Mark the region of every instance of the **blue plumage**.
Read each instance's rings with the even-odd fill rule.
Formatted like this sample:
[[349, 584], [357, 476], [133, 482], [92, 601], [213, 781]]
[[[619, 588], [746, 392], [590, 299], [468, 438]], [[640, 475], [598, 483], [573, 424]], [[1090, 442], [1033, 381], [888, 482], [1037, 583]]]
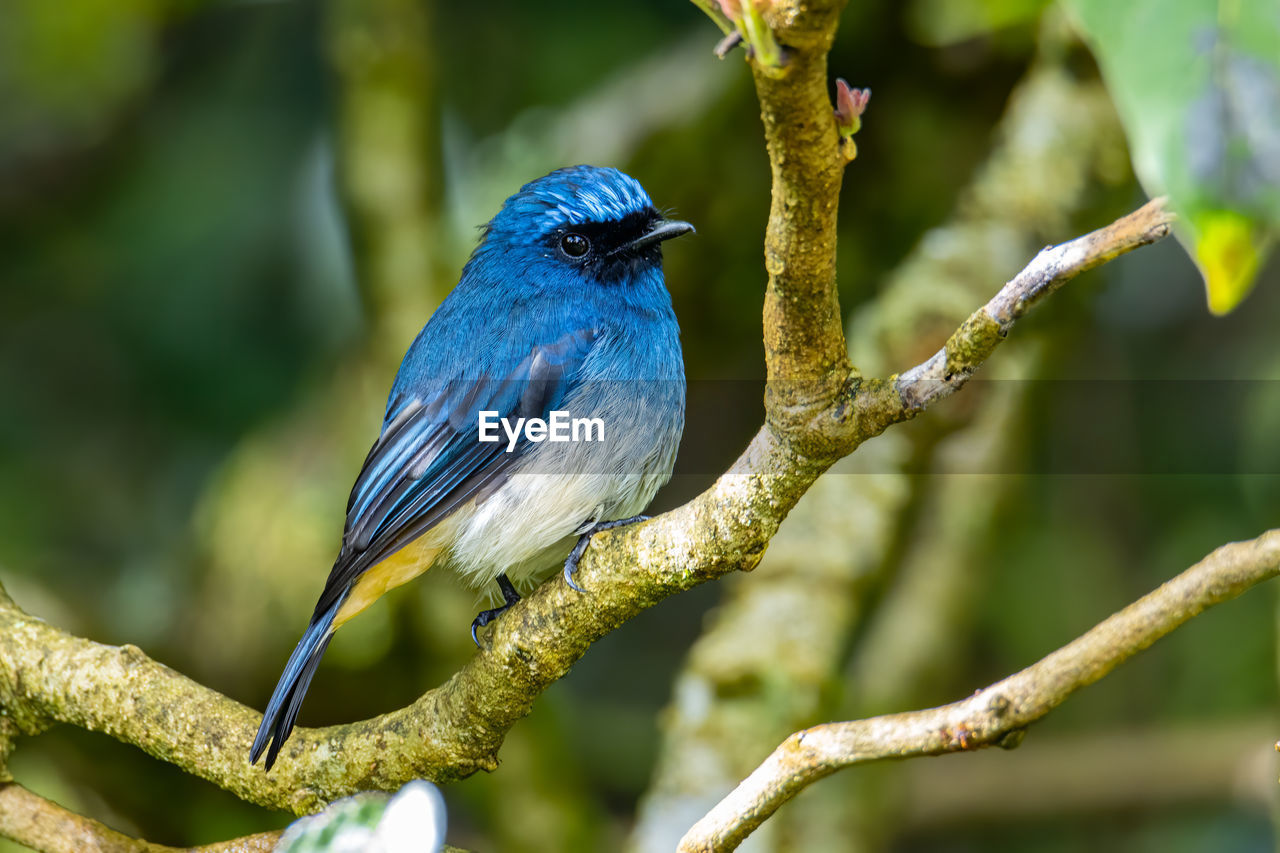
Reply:
[[[693, 230], [688, 224], [664, 220], [637, 181], [614, 169], [579, 166], [556, 171], [521, 188], [489, 223], [458, 284], [412, 343], [392, 386], [381, 434], [370, 452], [351, 492], [342, 546], [307, 629], [276, 687], [250, 753], [254, 762], [265, 751], [268, 770], [288, 736], [307, 688], [333, 631], [386, 591], [434, 565], [451, 568], [477, 587], [497, 581], [508, 604], [517, 597], [511, 581], [527, 585], [566, 557], [576, 537], [600, 521], [638, 514], [670, 475], [683, 426], [685, 387], [678, 327], [662, 274], [661, 241]], [[552, 441], [530, 430], [495, 442], [481, 440], [481, 412], [509, 421], [552, 418], [553, 413], [602, 425], [595, 439]], [[503, 607], [477, 616], [477, 625], [487, 624]]]

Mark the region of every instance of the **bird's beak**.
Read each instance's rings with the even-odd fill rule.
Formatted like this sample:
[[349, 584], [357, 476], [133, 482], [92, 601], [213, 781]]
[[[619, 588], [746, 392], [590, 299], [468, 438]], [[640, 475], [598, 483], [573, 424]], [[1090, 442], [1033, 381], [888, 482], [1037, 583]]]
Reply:
[[695, 231], [694, 227], [687, 222], [670, 220], [661, 220], [650, 231], [623, 247], [626, 251], [636, 251], [651, 245]]

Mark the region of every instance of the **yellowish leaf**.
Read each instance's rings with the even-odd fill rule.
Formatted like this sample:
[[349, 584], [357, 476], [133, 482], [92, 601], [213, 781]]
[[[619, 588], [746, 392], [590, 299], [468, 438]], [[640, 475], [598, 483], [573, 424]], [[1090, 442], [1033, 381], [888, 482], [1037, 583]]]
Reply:
[[1204, 213], [1195, 224], [1198, 233], [1195, 249], [1197, 261], [1205, 281], [1209, 307], [1214, 314], [1223, 315], [1233, 310], [1251, 290], [1261, 262], [1261, 252], [1257, 243], [1256, 226], [1248, 217], [1233, 211], [1219, 210]]

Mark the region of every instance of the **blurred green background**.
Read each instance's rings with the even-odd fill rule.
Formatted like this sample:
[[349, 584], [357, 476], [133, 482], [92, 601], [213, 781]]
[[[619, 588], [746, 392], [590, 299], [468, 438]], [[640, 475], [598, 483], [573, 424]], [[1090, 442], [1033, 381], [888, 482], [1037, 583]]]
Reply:
[[[348, 488], [373, 437], [399, 355], [455, 280], [481, 226], [520, 184], [563, 164], [616, 165], [640, 179], [657, 203], [697, 225], [697, 237], [667, 250], [667, 275], [683, 330], [691, 409], [676, 476], [654, 508], [667, 509], [694, 495], [731, 461], [760, 423], [762, 236], [769, 200], [768, 171], [750, 76], [738, 53], [715, 60], [716, 29], [687, 1], [450, 4], [412, 0], [330, 0], [326, 3], [193, 0], [8, 0], [0, 9], [0, 580], [21, 606], [63, 628], [106, 643], [136, 643], [154, 658], [260, 709], [312, 607], [338, 542]], [[962, 480], [992, 493], [991, 511], [960, 536], [973, 578], [945, 644], [947, 665], [900, 700], [902, 708], [951, 700], [1036, 659], [1223, 543], [1275, 525], [1280, 503], [1280, 272], [1272, 261], [1240, 309], [1212, 319], [1195, 266], [1172, 240], [1083, 277], [1019, 327], [1006, 353], [1034, 353], [1035, 367], [1016, 381], [1021, 411], [1000, 456], [937, 462], [939, 424], [968, 421], [988, 390], [976, 389], [900, 431], [912, 441], [903, 502], [865, 598], [869, 627], [849, 629], [815, 720], [837, 718], [858, 691], [856, 657], [895, 594], [895, 568], [935, 532], [929, 517]], [[876, 830], [757, 841], [761, 850], [1269, 850], [1276, 698], [1274, 591], [1264, 588], [1209, 613], [1053, 714], [1018, 752], [921, 762], [891, 769], [897, 794], [877, 802]], [[973, 213], [972, 186], [997, 147], [1038, 146], [1057, 124], [1027, 124], [1023, 138], [997, 132], [1012, 94], [1034, 69], [1051, 68], [1062, 87], [1099, 87], [1097, 66], [1054, 9], [1040, 2], [853, 3], [831, 56], [832, 74], [874, 90], [842, 196], [839, 276], [844, 311], [880, 328], [905, 261], [937, 255], [939, 228]], [[661, 750], [674, 677], [725, 590], [711, 586], [664, 603], [597, 645], [509, 737], [501, 770], [447, 788], [452, 843], [484, 850], [609, 850], [623, 847]], [[108, 738], [64, 727], [19, 743], [10, 767], [19, 782], [126, 832], [168, 844], [205, 843], [288, 823]], [[406, 704], [466, 660], [475, 595], [429, 575], [387, 599], [339, 634], [320, 671], [300, 723], [317, 726], [367, 717]], [[991, 293], [1044, 243], [1083, 234], [1142, 202], [1106, 104], [1087, 122], [1057, 114], [1090, 138], [1069, 203], [1045, 220], [1018, 193], [1054, 192], [1055, 162], [1039, 170], [1049, 189], [1015, 179], [1006, 211], [1020, 226], [992, 274], [970, 282], [973, 294]], [[897, 332], [906, 344], [880, 346], [888, 373], [929, 355], [979, 296]], [[992, 776], [995, 794], [945, 807]], [[773, 744], [760, 742], [738, 758], [753, 766]], [[1094, 799], [1063, 788], [1081, 774]]]

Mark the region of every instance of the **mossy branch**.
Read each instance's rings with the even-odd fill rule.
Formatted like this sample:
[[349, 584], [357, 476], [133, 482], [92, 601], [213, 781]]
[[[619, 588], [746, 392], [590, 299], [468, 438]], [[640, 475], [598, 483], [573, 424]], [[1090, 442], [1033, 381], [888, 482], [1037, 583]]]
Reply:
[[135, 839], [115, 831], [95, 820], [78, 815], [14, 783], [0, 784], [0, 835], [44, 853], [270, 853], [281, 836], [279, 832], [264, 832], [224, 842], [189, 848], [177, 848]]
[[1222, 546], [1189, 569], [1033, 665], [962, 700], [937, 708], [817, 726], [791, 735], [753, 773], [690, 830], [679, 846], [679, 853], [718, 853], [734, 849], [778, 808], [810, 784], [841, 769], [866, 762], [973, 750], [995, 745], [1011, 748], [1017, 746], [1026, 727], [1044, 716], [1078, 690], [1100, 679], [1121, 663], [1213, 605], [1235, 598], [1249, 588], [1280, 573], [1280, 528], [1251, 540]]

